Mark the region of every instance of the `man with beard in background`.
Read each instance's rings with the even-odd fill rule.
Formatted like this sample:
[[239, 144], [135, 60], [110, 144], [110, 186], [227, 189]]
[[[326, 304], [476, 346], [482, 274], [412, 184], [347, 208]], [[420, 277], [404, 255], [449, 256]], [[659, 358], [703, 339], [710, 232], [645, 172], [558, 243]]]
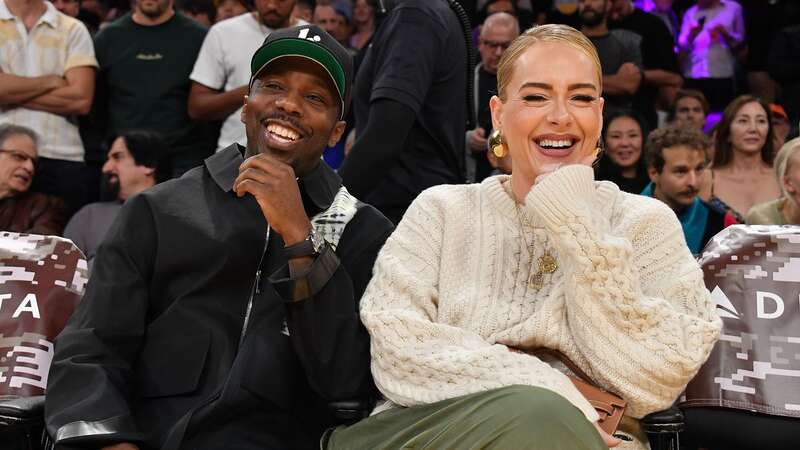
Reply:
[[130, 131], [121, 134], [115, 139], [108, 153], [108, 158], [102, 168], [105, 197], [113, 200], [92, 203], [84, 207], [72, 217], [64, 231], [64, 237], [72, 240], [84, 253], [91, 267], [92, 261], [107, 232], [127, 199], [161, 181], [156, 172], [164, 172], [164, 166], [159, 167], [159, 158], [166, 153], [166, 146], [158, 133], [147, 131]]
[[304, 20], [291, 18], [297, 0], [254, 0], [255, 11], [224, 20], [211, 27], [204, 41], [190, 77], [192, 84], [188, 105], [189, 116], [196, 120], [211, 121], [224, 120], [217, 146], [217, 151], [235, 143], [246, 144], [245, 128], [240, 119], [243, 100], [248, 91], [250, 59], [263, 41], [272, 31], [292, 26], [308, 24]]

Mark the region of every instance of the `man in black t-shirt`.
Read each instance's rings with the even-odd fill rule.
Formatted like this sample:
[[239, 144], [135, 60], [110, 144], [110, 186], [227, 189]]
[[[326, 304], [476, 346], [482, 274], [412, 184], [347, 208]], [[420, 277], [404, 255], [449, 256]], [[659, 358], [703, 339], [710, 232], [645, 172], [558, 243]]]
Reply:
[[517, 19], [512, 15], [505, 13], [495, 13], [486, 18], [481, 28], [478, 47], [481, 61], [474, 69], [474, 84], [475, 94], [476, 128], [468, 131], [466, 136], [467, 144], [467, 179], [478, 183], [491, 174], [494, 169], [487, 158], [487, 139], [493, 128], [489, 106], [489, 99], [497, 93], [497, 70], [499, 61], [503, 53], [519, 34], [519, 27]]
[[190, 85], [189, 77], [207, 30], [195, 21], [174, 10], [172, 0], [157, 0], [146, 2], [140, 0], [132, 12], [119, 19], [101, 31], [96, 37], [95, 47], [100, 69], [98, 74], [97, 93], [93, 116], [95, 129], [106, 135], [132, 129], [155, 130], [163, 135], [170, 149], [170, 164], [176, 176], [197, 165], [213, 152], [215, 140], [207, 125], [193, 123], [186, 112]]
[[339, 172], [351, 193], [376, 207], [394, 223], [398, 223], [407, 208], [420, 192], [434, 185], [464, 182], [464, 147], [465, 143], [467, 58], [465, 34], [457, 17], [445, 0], [397, 0], [383, 2], [388, 12], [376, 30], [357, 75], [353, 101], [356, 120], [356, 141]]
[[581, 30], [596, 47], [601, 63], [603, 75], [603, 96], [605, 100], [604, 114], [607, 116], [618, 110], [632, 107], [633, 97], [641, 85], [642, 75], [641, 37], [635, 33], [619, 29], [608, 31], [607, 20], [611, 5], [610, 0], [582, 0], [579, 10], [582, 23]]
[[663, 21], [654, 15], [635, 8], [631, 0], [612, 0], [611, 20], [608, 26], [612, 29], [622, 29], [631, 31], [642, 37], [641, 48], [644, 78], [641, 86], [633, 100], [633, 107], [643, 115], [650, 125], [650, 129], [658, 128], [658, 120], [656, 112], [656, 105], [659, 99], [663, 99], [663, 104], [670, 105], [682, 83], [677, 57], [674, 51], [674, 41], [672, 36]]

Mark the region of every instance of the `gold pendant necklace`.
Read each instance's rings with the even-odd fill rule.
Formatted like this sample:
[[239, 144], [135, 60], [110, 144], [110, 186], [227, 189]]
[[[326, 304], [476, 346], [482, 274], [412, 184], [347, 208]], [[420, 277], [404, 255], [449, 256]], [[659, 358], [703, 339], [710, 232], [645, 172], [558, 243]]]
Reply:
[[[537, 291], [544, 286], [545, 279], [545, 275], [553, 274], [557, 270], [558, 266], [557, 261], [553, 255], [545, 248], [542, 257], [539, 257], [536, 272], [531, 272], [528, 281], [530, 287]], [[534, 251], [533, 243], [528, 243], [525, 231], [525, 226], [533, 229], [532, 225], [528, 222], [527, 218], [523, 219], [523, 216], [518, 205], [516, 205], [517, 212], [517, 216], [520, 226], [520, 231], [530, 256], [533, 257]]]

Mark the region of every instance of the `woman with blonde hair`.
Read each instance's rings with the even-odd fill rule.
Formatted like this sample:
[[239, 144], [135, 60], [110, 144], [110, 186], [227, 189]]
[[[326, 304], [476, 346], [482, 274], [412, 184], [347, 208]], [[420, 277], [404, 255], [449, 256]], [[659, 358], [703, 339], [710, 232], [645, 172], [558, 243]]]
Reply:
[[[438, 186], [425, 191], [416, 199], [378, 256], [373, 277], [361, 301], [361, 317], [372, 338], [372, 371], [376, 385], [385, 398], [371, 417], [347, 428], [335, 429], [327, 438], [327, 448], [414, 449], [563, 449], [646, 448], [636, 419], [671, 405], [708, 356], [722, 326], [698, 266], [684, 242], [682, 229], [673, 212], [660, 201], [622, 192], [611, 182], [595, 182], [592, 168], [602, 127], [602, 72], [595, 48], [578, 30], [562, 25], [545, 25], [531, 29], [516, 39], [502, 57], [498, 72], [498, 95], [491, 99], [494, 153], [511, 155], [513, 174], [488, 178], [480, 184]], [[618, 440], [597, 428], [598, 414], [557, 365], [534, 355], [534, 350], [545, 348], [562, 352], [597, 384], [622, 396], [628, 405]]]
[[775, 157], [774, 166], [777, 181], [780, 186], [782, 193], [780, 198], [753, 206], [747, 214], [745, 223], [755, 225], [777, 225], [800, 224], [800, 138], [796, 138], [785, 143]]

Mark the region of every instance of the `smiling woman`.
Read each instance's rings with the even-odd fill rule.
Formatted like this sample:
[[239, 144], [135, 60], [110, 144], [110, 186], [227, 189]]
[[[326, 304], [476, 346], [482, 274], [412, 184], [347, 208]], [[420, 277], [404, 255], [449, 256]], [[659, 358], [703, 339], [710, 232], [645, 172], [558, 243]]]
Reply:
[[639, 194], [650, 182], [645, 165], [643, 154], [643, 145], [647, 137], [644, 119], [637, 112], [630, 110], [619, 110], [607, 117], [603, 135], [603, 141], [605, 146], [603, 155], [598, 162], [596, 168], [596, 179], [612, 181], [623, 191], [635, 194]]
[[[718, 336], [720, 323], [696, 262], [686, 247], [681, 227], [672, 211], [659, 201], [622, 192], [612, 183], [594, 181], [592, 168], [601, 131], [603, 106], [600, 65], [593, 45], [577, 30], [561, 25], [545, 25], [529, 30], [513, 42], [498, 64], [498, 95], [491, 99], [495, 154], [511, 156], [513, 175], [489, 177], [480, 184], [437, 186], [420, 194], [378, 256], [372, 280], [361, 301], [361, 317], [372, 338], [372, 371], [378, 388], [387, 400], [371, 418], [331, 433], [326, 448], [484, 448], [569, 449], [645, 448], [636, 418], [670, 405], [705, 360]], [[560, 351], [600, 386], [625, 398], [628, 408], [620, 430], [622, 441], [600, 430], [598, 413], [554, 363], [535, 354], [543, 348]]]

